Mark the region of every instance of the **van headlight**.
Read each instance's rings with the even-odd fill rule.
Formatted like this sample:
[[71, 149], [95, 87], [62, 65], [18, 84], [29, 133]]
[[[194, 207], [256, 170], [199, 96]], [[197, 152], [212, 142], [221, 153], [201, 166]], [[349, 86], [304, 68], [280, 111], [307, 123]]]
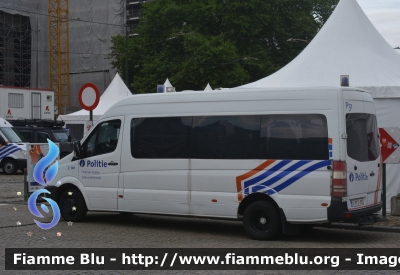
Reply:
[[21, 153], [24, 158], [27, 158], [27, 154], [25, 150], [20, 150]]

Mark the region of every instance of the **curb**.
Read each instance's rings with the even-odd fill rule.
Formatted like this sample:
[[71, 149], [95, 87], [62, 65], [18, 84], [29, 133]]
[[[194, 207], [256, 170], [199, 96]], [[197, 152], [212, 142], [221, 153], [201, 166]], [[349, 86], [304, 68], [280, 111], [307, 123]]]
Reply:
[[361, 231], [380, 232], [399, 233], [400, 233], [400, 227], [377, 226], [361, 226], [346, 224], [335, 223], [327, 225], [319, 227], [336, 229], [355, 230]]

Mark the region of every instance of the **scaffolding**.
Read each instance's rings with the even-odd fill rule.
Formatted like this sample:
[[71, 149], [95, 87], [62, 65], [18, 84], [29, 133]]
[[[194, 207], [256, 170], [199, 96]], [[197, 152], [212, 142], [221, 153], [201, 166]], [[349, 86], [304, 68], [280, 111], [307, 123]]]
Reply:
[[68, 15], [69, 11], [68, 6], [68, 0], [48, 0], [48, 12], [49, 14], [48, 19], [49, 67], [49, 84], [51, 89], [55, 91], [55, 106], [57, 106], [58, 114], [63, 114], [66, 106], [70, 106], [70, 79], [69, 72], [70, 74], [69, 51], [69, 20]]
[[31, 71], [31, 51], [32, 45], [31, 27], [29, 17], [24, 16], [17, 14], [10, 14], [0, 10], [0, 86], [30, 87]]

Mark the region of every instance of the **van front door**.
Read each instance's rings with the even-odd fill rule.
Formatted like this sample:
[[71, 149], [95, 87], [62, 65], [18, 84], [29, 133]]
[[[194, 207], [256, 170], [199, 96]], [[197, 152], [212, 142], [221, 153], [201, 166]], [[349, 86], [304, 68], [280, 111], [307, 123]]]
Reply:
[[85, 140], [82, 146], [84, 158], [79, 161], [79, 178], [85, 187], [85, 191], [88, 196], [92, 210], [117, 210], [117, 201], [118, 183], [120, 171], [120, 159], [122, 144], [121, 134], [124, 117], [116, 117], [105, 121], [101, 121]]

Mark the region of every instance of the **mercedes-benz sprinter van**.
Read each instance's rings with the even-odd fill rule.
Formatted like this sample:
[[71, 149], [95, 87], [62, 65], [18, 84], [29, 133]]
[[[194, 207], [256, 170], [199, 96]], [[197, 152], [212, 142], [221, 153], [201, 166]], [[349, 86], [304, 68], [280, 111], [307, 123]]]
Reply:
[[91, 131], [75, 148], [75, 155], [69, 155], [60, 161], [58, 174], [47, 188], [60, 207], [63, 218], [68, 221], [78, 221], [83, 219], [87, 211], [111, 211], [236, 219], [243, 220], [244, 227], [252, 238], [268, 240], [277, 237], [280, 232], [289, 233], [297, 230], [300, 225], [312, 225], [339, 221], [363, 224], [371, 224], [377, 221], [373, 214], [381, 209], [381, 172], [379, 136], [373, 100], [368, 92], [355, 88], [323, 87], [307, 88], [246, 89], [135, 95], [117, 103], [106, 112]]

